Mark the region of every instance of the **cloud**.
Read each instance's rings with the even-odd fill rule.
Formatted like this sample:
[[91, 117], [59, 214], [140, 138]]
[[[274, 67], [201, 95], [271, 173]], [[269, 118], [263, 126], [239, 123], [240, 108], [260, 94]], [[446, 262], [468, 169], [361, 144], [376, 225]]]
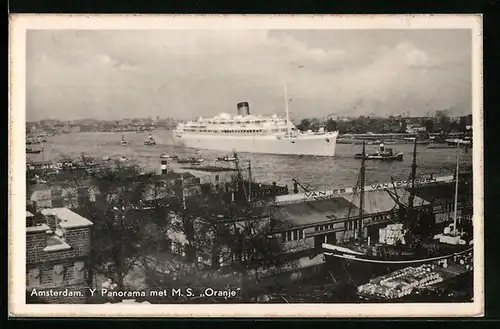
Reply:
[[438, 37], [431, 32], [423, 37], [394, 38], [381, 32], [374, 38], [362, 31], [353, 31], [350, 37], [336, 37], [335, 31], [323, 33], [320, 39], [314, 31], [303, 37], [292, 31], [277, 33], [261, 30], [229, 30], [223, 31], [197, 30], [173, 31], [37, 31], [28, 33], [27, 74], [28, 117], [52, 117], [60, 115], [68, 118], [94, 116], [102, 118], [115, 118], [139, 116], [162, 116], [193, 117], [233, 111], [237, 101], [250, 100], [253, 113], [282, 112], [284, 99], [283, 83], [287, 80], [289, 93], [293, 100], [292, 111], [295, 117], [322, 116], [331, 113], [358, 115], [370, 113], [387, 114], [405, 111], [421, 111], [422, 103], [432, 103], [436, 109], [443, 107], [471, 111], [462, 107], [470, 102], [470, 44], [451, 38]]
[[125, 62], [121, 62], [113, 58], [108, 55], [103, 54], [99, 54], [94, 56], [94, 58], [98, 65], [102, 65], [102, 66], [110, 68], [114, 68], [122, 70], [133, 70], [137, 68], [137, 67], [131, 64]]

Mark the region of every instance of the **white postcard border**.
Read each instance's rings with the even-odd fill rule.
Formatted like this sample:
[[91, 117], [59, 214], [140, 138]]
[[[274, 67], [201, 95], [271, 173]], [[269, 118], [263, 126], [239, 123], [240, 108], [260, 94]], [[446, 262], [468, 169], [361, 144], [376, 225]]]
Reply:
[[[484, 261], [483, 148], [482, 16], [477, 14], [413, 15], [207, 15], [22, 15], [10, 15], [10, 63], [9, 168], [9, 315], [17, 317], [210, 317], [433, 317], [484, 316]], [[31, 29], [145, 30], [156, 29], [349, 29], [469, 29], [473, 31], [472, 55], [473, 65], [473, 116], [474, 146], [473, 150], [474, 200], [474, 301], [470, 303], [380, 304], [221, 304], [198, 305], [174, 304], [132, 304], [89, 304], [81, 305], [59, 304], [25, 304], [25, 262], [26, 248], [25, 225], [25, 114], [26, 32]]]

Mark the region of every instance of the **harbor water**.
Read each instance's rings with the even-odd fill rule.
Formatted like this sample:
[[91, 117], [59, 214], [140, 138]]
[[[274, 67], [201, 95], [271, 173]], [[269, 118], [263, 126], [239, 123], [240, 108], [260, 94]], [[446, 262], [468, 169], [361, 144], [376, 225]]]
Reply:
[[[217, 163], [216, 158], [226, 155], [218, 151], [189, 149], [175, 145], [172, 131], [158, 130], [151, 133], [157, 145], [144, 145], [144, 141], [148, 139], [149, 133], [123, 132], [88, 132], [64, 134], [48, 137], [43, 146], [43, 152], [39, 154], [26, 154], [29, 160], [58, 160], [62, 157], [79, 157], [83, 154], [99, 159], [106, 157], [115, 158], [126, 157], [129, 162], [137, 164], [146, 171], [159, 171], [161, 154], [177, 155], [181, 158], [194, 156], [203, 158], [205, 165], [235, 166], [233, 163]], [[354, 159], [354, 154], [361, 151], [361, 145], [337, 144], [335, 157], [320, 157], [296, 155], [279, 155], [242, 153], [238, 155], [241, 161], [241, 167], [246, 168], [251, 158], [252, 175], [255, 180], [261, 182], [274, 182], [292, 188], [292, 179], [296, 179], [311, 190], [321, 190], [353, 186], [356, 182], [359, 172], [361, 159]], [[455, 170], [457, 153], [460, 152], [461, 166], [472, 166], [472, 150], [467, 151], [455, 149], [430, 149], [423, 145], [417, 145], [417, 175], [442, 174], [451, 174]], [[397, 180], [408, 179], [411, 169], [413, 144], [400, 144], [391, 146], [395, 152], [404, 152], [404, 161], [385, 162], [381, 161], [368, 161], [366, 165], [366, 184], [378, 182], [390, 182], [392, 177]], [[171, 160], [170, 165], [173, 170], [179, 170], [185, 166]], [[378, 145], [366, 145], [366, 153], [376, 152]], [[125, 145], [120, 144], [123, 135], [129, 143]]]

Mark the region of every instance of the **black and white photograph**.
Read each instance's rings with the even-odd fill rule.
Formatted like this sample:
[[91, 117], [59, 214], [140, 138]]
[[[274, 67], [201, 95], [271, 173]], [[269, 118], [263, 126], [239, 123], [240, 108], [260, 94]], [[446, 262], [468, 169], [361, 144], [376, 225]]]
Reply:
[[482, 20], [480, 15], [264, 16], [111, 16], [17, 15], [11, 21], [9, 160], [10, 164], [10, 306], [14, 315], [49, 316], [69, 314], [76, 316], [249, 316], [268, 317], [291, 316], [475, 316], [483, 314], [483, 241]]

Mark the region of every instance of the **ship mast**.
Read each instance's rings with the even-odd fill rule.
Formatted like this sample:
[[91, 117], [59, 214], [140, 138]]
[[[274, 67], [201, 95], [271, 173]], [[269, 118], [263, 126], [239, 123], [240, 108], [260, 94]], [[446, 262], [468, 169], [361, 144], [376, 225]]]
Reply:
[[249, 202], [251, 202], [251, 195], [252, 179], [251, 165], [251, 161], [249, 158], [248, 163], [249, 180], [249, 182], [248, 201]]
[[416, 164], [417, 144], [417, 140], [415, 137], [414, 141], [413, 158], [411, 175], [410, 178], [411, 182], [411, 186], [410, 193], [408, 201], [408, 207], [411, 211], [412, 210], [414, 206], [414, 198], [415, 196], [414, 191], [416, 175], [416, 170], [417, 166]]
[[186, 198], [184, 188], [184, 179], [182, 171], [180, 174], [181, 178], [181, 185], [182, 207], [184, 211], [187, 209], [186, 204]]
[[[360, 176], [360, 200], [359, 209], [360, 207], [359, 214], [360, 218], [362, 218], [363, 214], [364, 210], [364, 198], [365, 176], [365, 160], [366, 156], [365, 145], [365, 141], [363, 141], [362, 148], [362, 158]], [[361, 236], [362, 228], [362, 224], [363, 220], [361, 219], [358, 224], [359, 236]]]
[[456, 232], [457, 228], [457, 216], [458, 200], [458, 196], [459, 176], [459, 171], [460, 151], [460, 141], [458, 141], [457, 146], [457, 147], [458, 152], [457, 157], [456, 174], [455, 181], [456, 179], [455, 186], [454, 209], [453, 217], [454, 229]]
[[284, 86], [285, 98], [285, 105], [286, 115], [287, 133], [287, 137], [289, 137], [291, 136], [290, 127], [289, 108], [289, 101], [287, 93], [287, 85], [286, 81]]
[[240, 168], [239, 164], [239, 160], [236, 152], [234, 151], [233, 150], [233, 155], [235, 159], [235, 168], [237, 172], [237, 176], [236, 179], [237, 180], [236, 185], [236, 190], [239, 194], [239, 192], [242, 187], [245, 199], [245, 200], [249, 200], [250, 197], [248, 196], [245, 184]]

